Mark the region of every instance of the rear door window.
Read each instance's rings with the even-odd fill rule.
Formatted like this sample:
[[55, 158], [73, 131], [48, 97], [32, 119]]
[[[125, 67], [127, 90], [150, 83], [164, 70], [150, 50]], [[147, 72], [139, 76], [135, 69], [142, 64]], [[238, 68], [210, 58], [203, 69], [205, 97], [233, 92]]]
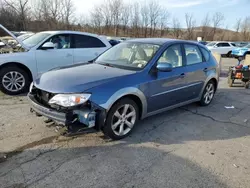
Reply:
[[203, 62], [202, 57], [202, 55], [200, 51], [198, 46], [190, 44], [184, 44], [185, 53], [186, 57], [186, 61], [187, 65], [191, 65], [196, 64]]
[[218, 43], [217, 46], [220, 47], [230, 47], [229, 43]]
[[74, 47], [75, 48], [99, 48], [106, 47], [106, 45], [99, 39], [95, 37], [84, 35], [73, 35]]

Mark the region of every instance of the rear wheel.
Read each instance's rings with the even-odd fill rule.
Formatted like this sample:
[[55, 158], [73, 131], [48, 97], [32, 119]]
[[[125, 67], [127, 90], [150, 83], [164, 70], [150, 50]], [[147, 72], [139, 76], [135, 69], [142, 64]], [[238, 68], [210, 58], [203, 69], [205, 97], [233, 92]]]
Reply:
[[229, 51], [226, 56], [230, 58], [231, 56], [232, 58], [232, 53], [231, 55], [232, 51]]
[[212, 80], [208, 82], [203, 92], [202, 97], [200, 101], [201, 106], [207, 106], [212, 102], [215, 92], [215, 84]]
[[0, 90], [4, 93], [10, 95], [17, 95], [25, 92], [29, 90], [28, 89], [30, 82], [28, 74], [22, 69], [18, 67], [14, 66], [4, 67], [0, 72]]
[[105, 135], [114, 140], [118, 140], [127, 137], [132, 131], [138, 120], [139, 116], [139, 112], [137, 104], [132, 100], [128, 98], [124, 98], [116, 103], [110, 110], [107, 116], [106, 120], [105, 125], [102, 130]]

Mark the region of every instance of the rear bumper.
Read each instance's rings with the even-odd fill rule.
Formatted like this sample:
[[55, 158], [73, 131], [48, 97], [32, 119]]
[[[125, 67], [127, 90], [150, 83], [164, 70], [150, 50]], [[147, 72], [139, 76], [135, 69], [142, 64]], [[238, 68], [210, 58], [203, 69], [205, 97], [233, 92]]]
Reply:
[[70, 117], [67, 117], [66, 113], [57, 112], [57, 111], [50, 109], [39, 104], [31, 94], [28, 94], [28, 99], [31, 106], [31, 110], [39, 114], [52, 120], [62, 124], [66, 124], [70, 122], [68, 121], [70, 120], [66, 119]]

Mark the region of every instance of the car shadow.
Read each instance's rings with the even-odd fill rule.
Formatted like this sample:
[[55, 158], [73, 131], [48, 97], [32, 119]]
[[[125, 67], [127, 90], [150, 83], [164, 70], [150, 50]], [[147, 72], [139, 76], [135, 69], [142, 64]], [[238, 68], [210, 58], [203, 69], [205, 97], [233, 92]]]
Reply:
[[197, 103], [192, 104], [176, 109], [150, 117], [141, 121], [137, 127], [136, 127], [134, 132], [128, 140], [130, 142], [136, 143], [137, 142], [146, 142], [151, 141], [158, 142], [162, 144], [171, 143], [180, 143], [195, 140], [212, 140], [229, 139], [246, 136], [250, 134], [250, 123], [249, 119], [250, 103], [249, 98], [250, 90], [240, 87], [235, 87], [229, 89], [225, 88], [219, 89], [211, 105], [206, 107], [202, 107]]
[[174, 154], [174, 149], [172, 150], [142, 146], [141, 147], [120, 143], [121, 144], [72, 148], [46, 149], [35, 149], [26, 151], [1, 164], [0, 173], [0, 183], [2, 188], [13, 187], [23, 188], [26, 187], [110, 187], [175, 187], [221, 187], [219, 188], [227, 187], [226, 183], [221, 180], [214, 174], [196, 164], [187, 158], [184, 158]]

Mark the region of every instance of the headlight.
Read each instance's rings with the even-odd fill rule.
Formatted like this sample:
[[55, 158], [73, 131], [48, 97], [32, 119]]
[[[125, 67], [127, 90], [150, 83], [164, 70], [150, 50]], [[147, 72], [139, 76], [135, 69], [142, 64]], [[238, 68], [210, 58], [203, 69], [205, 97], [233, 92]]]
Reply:
[[70, 107], [78, 105], [83, 104], [90, 98], [91, 94], [87, 94], [88, 93], [84, 94], [58, 94], [54, 96], [54, 97], [49, 100], [49, 104], [55, 104], [65, 107]]
[[31, 92], [34, 84], [33, 85], [33, 81], [30, 85], [29, 90], [29, 92]]

